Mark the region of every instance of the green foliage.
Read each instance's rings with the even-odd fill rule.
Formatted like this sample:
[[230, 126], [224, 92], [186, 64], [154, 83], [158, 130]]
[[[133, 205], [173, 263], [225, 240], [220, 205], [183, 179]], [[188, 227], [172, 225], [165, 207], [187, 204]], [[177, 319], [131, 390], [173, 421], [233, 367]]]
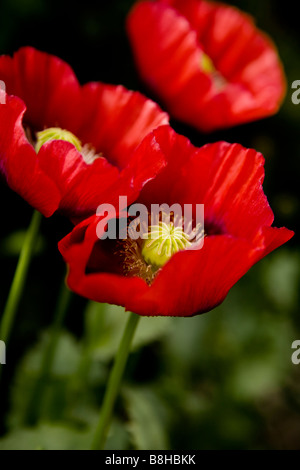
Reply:
[[[86, 330], [86, 340], [93, 356], [101, 358], [101, 360], [108, 360], [114, 357], [116, 351], [121, 339], [128, 316], [122, 307], [118, 307], [113, 305], [97, 305], [96, 303], [90, 302], [88, 305], [85, 318]], [[154, 318], [146, 317], [139, 324], [133, 340], [132, 348], [133, 350], [157, 340], [167, 334], [168, 327], [171, 323], [171, 319], [167, 317]]]
[[[296, 432], [300, 416], [297, 381], [297, 367], [291, 363], [291, 343], [300, 336], [291, 313], [296, 307], [299, 281], [298, 252], [279, 251], [250, 271], [231, 292], [225, 302], [218, 308], [208, 314], [192, 318], [142, 318], [139, 324], [126, 375], [123, 383], [107, 445], [107, 449], [232, 449], [289, 447], [278, 430], [276, 440], [270, 430], [271, 423], [281, 411], [277, 402], [284, 403], [286, 414], [294, 416]], [[89, 448], [97, 421], [109, 371], [128, 315], [122, 308], [88, 302], [84, 314], [85, 328], [78, 338], [66, 331], [61, 333], [53, 365], [42, 403], [39, 423], [33, 428], [24, 428], [24, 417], [34, 382], [37, 377], [50, 332], [45, 332], [19, 364], [11, 390], [9, 410], [6, 414], [7, 432], [0, 440], [0, 449], [14, 448], [43, 449], [75, 449]], [[280, 298], [270, 288], [270, 276], [281, 288]]]
[[[1, 240], [0, 247], [0, 253], [4, 256], [12, 256], [16, 257], [20, 254], [24, 241], [26, 234], [26, 230], [18, 230], [5, 238]], [[42, 236], [39, 236], [36, 244], [34, 254], [37, 255], [42, 253], [45, 249], [45, 241]]]
[[[142, 318], [138, 326], [107, 443], [107, 449], [300, 449], [300, 366], [291, 364], [292, 342], [300, 339], [299, 293], [300, 281], [300, 260], [299, 243], [296, 236], [289, 244], [264, 259], [239, 281], [222, 305], [210, 313], [192, 318]], [[90, 448], [110, 370], [128, 315], [122, 308], [90, 302], [76, 302], [60, 335], [53, 365], [38, 403], [40, 420], [35, 426], [29, 427], [24, 423], [32, 391], [41, 373], [40, 368], [49, 339], [57, 283], [64, 268], [56, 248], [57, 241], [66, 234], [63, 218], [53, 217], [45, 223], [44, 232], [36, 248], [36, 256], [29, 276], [16, 327], [7, 351], [7, 360], [1, 382], [0, 449], [86, 449]], [[22, 45], [30, 44], [59, 56], [70, 62], [82, 83], [93, 80], [117, 83], [149, 93], [141, 88], [125, 35], [124, 19], [134, 0], [119, 0], [85, 5], [72, 9], [62, 0], [49, 3], [44, 0], [5, 0], [1, 6], [0, 25], [0, 53], [11, 53]], [[287, 74], [287, 97], [278, 115], [262, 121], [204, 136], [174, 121], [174, 128], [191, 139], [197, 145], [218, 140], [237, 142], [262, 152], [266, 159], [266, 180], [263, 186], [274, 211], [277, 226], [285, 225], [298, 232], [300, 203], [299, 192], [300, 149], [299, 130], [300, 107], [291, 103], [291, 82], [300, 78], [299, 63], [300, 48], [298, 16], [279, 0], [230, 1], [255, 16], [259, 26], [271, 35], [279, 49]], [[31, 209], [1, 183], [2, 227], [0, 242], [1, 283], [0, 304], [4, 305], [16, 259], [22, 246], [25, 232], [19, 229], [29, 221]]]
[[35, 429], [17, 429], [1, 440], [1, 450], [66, 450], [64, 449], [73, 450], [83, 450], [87, 448], [91, 437], [86, 433], [80, 432], [68, 427], [43, 424]]
[[156, 394], [146, 388], [142, 389], [137, 387], [130, 389], [128, 388], [125, 393], [126, 407], [129, 418], [128, 428], [134, 444], [134, 448], [138, 450], [166, 450], [169, 448], [168, 441], [168, 436], [166, 430], [166, 420], [164, 407], [158, 398]]

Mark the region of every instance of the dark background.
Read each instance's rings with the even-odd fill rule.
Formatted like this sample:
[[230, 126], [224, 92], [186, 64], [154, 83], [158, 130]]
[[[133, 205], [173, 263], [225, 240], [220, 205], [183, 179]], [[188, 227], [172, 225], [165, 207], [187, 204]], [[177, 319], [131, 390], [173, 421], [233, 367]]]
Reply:
[[[234, 287], [223, 305], [206, 315], [192, 319], [142, 319], [134, 352], [131, 358], [108, 447], [115, 449], [127, 448], [178, 449], [300, 449], [300, 367], [291, 363], [291, 343], [300, 338], [299, 280], [300, 276], [299, 229], [300, 107], [292, 104], [292, 82], [300, 79], [300, 40], [298, 14], [293, 3], [276, 0], [228, 1], [254, 16], [258, 26], [270, 35], [278, 48], [287, 76], [287, 95], [281, 110], [276, 116], [253, 123], [206, 135], [172, 120], [173, 127], [198, 145], [219, 140], [237, 142], [262, 152], [266, 159], [264, 189], [275, 215], [275, 225], [288, 227], [297, 233], [293, 240], [257, 265]], [[74, 295], [69, 311], [47, 394], [41, 422], [38, 426], [29, 430], [22, 425], [22, 415], [47, 337], [45, 332], [51, 323], [57, 295], [66, 269], [56, 248], [58, 242], [72, 227], [62, 216], [56, 215], [43, 221], [40, 239], [30, 272], [9, 347], [0, 388], [0, 448], [85, 448], [95, 424], [108, 373], [125, 318], [122, 309], [108, 307], [97, 314], [86, 301]], [[78, 4], [62, 0], [1, 0], [0, 5], [0, 54], [11, 54], [21, 46], [30, 45], [64, 59], [72, 66], [81, 83], [94, 80], [123, 85], [151, 96], [138, 77], [124, 28], [125, 17], [134, 1], [85, 2]], [[0, 187], [1, 213], [0, 251], [0, 308], [3, 309], [25, 231], [33, 210], [2, 181]], [[90, 349], [86, 374], [82, 374], [81, 356], [85, 355], [89, 324], [102, 315], [103, 323], [99, 331], [99, 338]]]

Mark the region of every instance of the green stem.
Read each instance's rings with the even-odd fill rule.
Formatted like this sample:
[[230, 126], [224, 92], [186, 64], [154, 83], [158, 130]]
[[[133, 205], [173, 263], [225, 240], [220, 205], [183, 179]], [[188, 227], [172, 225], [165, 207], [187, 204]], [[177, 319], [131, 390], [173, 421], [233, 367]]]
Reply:
[[27, 231], [26, 235], [17, 266], [8, 297], [1, 320], [0, 327], [0, 339], [6, 343], [8, 342], [19, 304], [24, 288], [29, 266], [36, 244], [36, 240], [42, 217], [41, 213], [34, 211], [30, 225]]
[[72, 295], [72, 292], [67, 287], [64, 280], [59, 296], [57, 306], [53, 323], [51, 327], [50, 336], [48, 343], [43, 354], [40, 372], [34, 384], [27, 407], [24, 419], [24, 424], [31, 426], [35, 425], [41, 415], [41, 412], [43, 408], [45, 395], [45, 391], [54, 361], [57, 346], [63, 323], [65, 318]]
[[131, 313], [124, 331], [123, 335], [115, 360], [109, 379], [103, 402], [100, 418], [97, 426], [92, 445], [92, 450], [102, 450], [105, 446], [107, 436], [114, 406], [119, 390], [124, 370], [126, 365], [132, 339], [140, 317], [133, 313]]

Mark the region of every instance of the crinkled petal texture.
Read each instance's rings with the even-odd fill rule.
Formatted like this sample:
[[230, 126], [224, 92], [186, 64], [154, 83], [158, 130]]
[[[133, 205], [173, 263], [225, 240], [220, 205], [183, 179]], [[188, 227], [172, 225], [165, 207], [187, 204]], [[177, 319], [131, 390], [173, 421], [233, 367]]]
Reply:
[[[255, 27], [252, 18], [233, 7], [203, 0], [160, 0], [138, 2], [128, 16], [127, 28], [137, 66], [143, 79], [160, 98], [172, 116], [203, 131], [210, 131], [220, 128], [224, 128], [262, 118], [277, 112], [285, 94], [285, 79], [283, 69], [275, 47], [269, 38]], [[208, 71], [205, 64], [207, 56], [211, 61], [215, 69]]]
[[37, 156], [35, 151], [26, 138], [22, 124], [22, 121], [25, 109], [24, 103], [17, 97], [6, 96], [6, 104], [0, 104], [0, 172], [5, 175], [8, 185], [17, 192], [31, 205], [36, 208], [46, 216], [50, 216], [60, 204], [61, 196], [55, 182], [43, 171], [38, 162]]
[[[196, 148], [184, 137], [177, 134], [167, 125], [154, 131], [152, 135], [168, 163], [158, 176], [145, 185], [137, 201], [150, 209], [152, 204], [194, 204], [204, 204], [206, 235], [202, 249], [181, 251], [175, 254], [160, 270], [150, 286], [140, 277], [125, 277], [117, 252], [117, 244], [112, 240], [100, 240], [99, 225], [100, 217], [94, 216], [84, 221], [59, 243], [59, 248], [69, 268], [67, 281], [70, 288], [79, 294], [96, 301], [117, 304], [141, 315], [152, 316], [191, 316], [211, 310], [223, 301], [231, 287], [259, 260], [291, 238], [294, 233], [285, 228], [272, 228], [273, 214], [262, 188], [264, 173], [264, 158], [254, 150], [245, 149], [241, 145], [222, 142]], [[122, 213], [116, 213], [112, 210], [106, 219], [127, 217]]]
[[[63, 61], [56, 57], [36, 50], [30, 47], [23, 47], [12, 57], [0, 56], [0, 80], [5, 82], [7, 95], [5, 104], [0, 104], [0, 170], [6, 177], [9, 186], [43, 214], [49, 216], [58, 209], [72, 217], [85, 217], [94, 213], [98, 205], [110, 198], [112, 202], [125, 193], [129, 199], [134, 199], [145, 182], [152, 178], [164, 164], [159, 153], [152, 152], [151, 161], [141, 160], [140, 144], [146, 135], [157, 127], [168, 123], [168, 115], [160, 110], [156, 104], [139, 93], [130, 91], [121, 86], [108, 85], [100, 83], [90, 83], [80, 86], [71, 68]], [[82, 143], [92, 149], [92, 157], [87, 158], [70, 143], [58, 140], [49, 142], [43, 145], [37, 155], [34, 149], [35, 133], [49, 127], [59, 127], [73, 133]]]

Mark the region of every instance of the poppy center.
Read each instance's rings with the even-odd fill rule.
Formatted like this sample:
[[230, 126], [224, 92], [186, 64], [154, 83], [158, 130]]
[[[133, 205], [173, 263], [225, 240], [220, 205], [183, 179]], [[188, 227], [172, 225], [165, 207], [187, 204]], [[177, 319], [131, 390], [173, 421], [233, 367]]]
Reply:
[[172, 211], [169, 215], [162, 211], [159, 216], [152, 214], [148, 214], [148, 224], [145, 224], [139, 217], [133, 221], [129, 218], [127, 228], [127, 238], [118, 240], [117, 245], [116, 255], [121, 258], [121, 264], [124, 275], [131, 277], [139, 277], [145, 280], [150, 286], [158, 273], [174, 254], [182, 250], [190, 249], [192, 245], [198, 245], [205, 236], [203, 223], [198, 222], [193, 229], [193, 221], [187, 222], [184, 217], [177, 217]]
[[202, 56], [201, 57], [201, 61], [200, 66], [203, 71], [209, 74], [216, 72], [216, 70], [212, 61], [208, 55], [203, 52]]
[[86, 164], [92, 164], [96, 158], [103, 157], [102, 153], [97, 153], [93, 146], [90, 144], [86, 144], [82, 145], [81, 141], [72, 133], [70, 131], [57, 127], [52, 127], [36, 133], [36, 138], [35, 149], [38, 154], [41, 147], [47, 142], [56, 140], [60, 140], [68, 142], [72, 144], [81, 154]]
[[200, 67], [202, 71], [210, 76], [217, 90], [221, 90], [226, 86], [227, 82], [223, 75], [217, 70], [212, 60], [208, 55], [203, 52], [202, 53], [200, 63]]
[[72, 133], [66, 130], [56, 127], [52, 127], [36, 133], [37, 140], [35, 147], [36, 152], [38, 153], [40, 149], [46, 142], [56, 140], [61, 140], [66, 141], [74, 145], [79, 152], [82, 150], [82, 146], [80, 140]]
[[158, 225], [149, 226], [148, 238], [144, 242], [142, 250], [142, 256], [146, 262], [159, 268], [165, 265], [174, 254], [191, 246], [191, 242], [189, 240], [189, 236], [183, 231], [182, 227], [176, 226], [172, 223], [168, 224], [160, 221]]

